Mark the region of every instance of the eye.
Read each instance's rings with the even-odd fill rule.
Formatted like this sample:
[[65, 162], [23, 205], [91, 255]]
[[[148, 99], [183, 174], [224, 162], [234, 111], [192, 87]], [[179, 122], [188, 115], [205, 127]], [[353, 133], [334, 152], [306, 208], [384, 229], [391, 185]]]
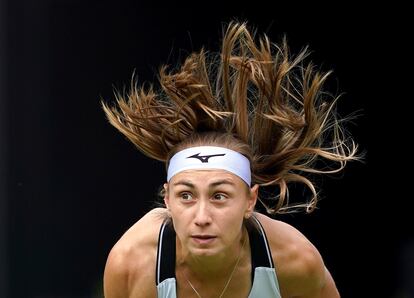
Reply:
[[185, 201], [189, 201], [193, 199], [192, 194], [187, 192], [184, 192], [180, 194], [181, 199]]
[[217, 193], [213, 196], [214, 200], [219, 201], [224, 201], [227, 197], [227, 196], [221, 193]]

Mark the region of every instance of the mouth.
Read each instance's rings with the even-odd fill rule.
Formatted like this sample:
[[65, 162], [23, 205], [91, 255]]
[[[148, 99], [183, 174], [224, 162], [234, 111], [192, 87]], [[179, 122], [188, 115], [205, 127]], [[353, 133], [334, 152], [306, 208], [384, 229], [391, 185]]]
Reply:
[[194, 241], [199, 244], [209, 244], [214, 241], [217, 237], [218, 236], [210, 235], [192, 235], [191, 237], [193, 240]]

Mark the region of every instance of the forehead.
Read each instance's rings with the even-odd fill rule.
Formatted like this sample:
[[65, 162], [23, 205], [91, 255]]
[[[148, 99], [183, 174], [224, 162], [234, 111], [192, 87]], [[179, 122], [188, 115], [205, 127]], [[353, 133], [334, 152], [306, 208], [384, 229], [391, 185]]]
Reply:
[[200, 185], [204, 186], [219, 181], [226, 181], [233, 184], [237, 187], [245, 183], [237, 176], [225, 170], [217, 169], [202, 169], [200, 170], [186, 170], [179, 173], [172, 177], [169, 183], [173, 185], [176, 183], [182, 181], [187, 181], [192, 183], [196, 185]]

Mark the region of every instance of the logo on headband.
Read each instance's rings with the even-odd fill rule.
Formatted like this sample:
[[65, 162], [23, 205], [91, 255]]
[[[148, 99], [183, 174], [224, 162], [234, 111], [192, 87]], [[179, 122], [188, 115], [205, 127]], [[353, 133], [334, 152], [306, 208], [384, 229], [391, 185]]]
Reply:
[[219, 156], [225, 156], [225, 154], [221, 154], [207, 155], [200, 156], [200, 153], [196, 153], [198, 154], [195, 154], [191, 156], [187, 157], [188, 158], [194, 158], [198, 159], [203, 163], [208, 163], [209, 158]]

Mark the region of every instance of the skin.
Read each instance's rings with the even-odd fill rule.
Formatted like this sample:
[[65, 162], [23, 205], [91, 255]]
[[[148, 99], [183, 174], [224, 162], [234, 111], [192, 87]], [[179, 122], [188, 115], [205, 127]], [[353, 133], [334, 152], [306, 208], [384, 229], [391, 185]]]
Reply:
[[[239, 177], [223, 170], [191, 170], [181, 172], [172, 178], [169, 183], [164, 185], [166, 192], [164, 200], [168, 209], [157, 208], [149, 212], [125, 233], [112, 249], [108, 257], [104, 274], [104, 293], [106, 298], [123, 297], [156, 297], [155, 274], [158, 236], [160, 227], [166, 215], [172, 217], [176, 235], [176, 276], [178, 297], [197, 297], [187, 280], [191, 282], [203, 298], [219, 297], [239, 257], [240, 261], [228, 286], [223, 297], [248, 297], [251, 285], [251, 270], [250, 247], [246, 231], [242, 224], [244, 219], [252, 215], [257, 200], [258, 186], [248, 187]], [[282, 297], [295, 298], [332, 298], [339, 297], [335, 284], [318, 251], [306, 237], [290, 225], [270, 218], [260, 213], [254, 213], [265, 229], [272, 253]]]

